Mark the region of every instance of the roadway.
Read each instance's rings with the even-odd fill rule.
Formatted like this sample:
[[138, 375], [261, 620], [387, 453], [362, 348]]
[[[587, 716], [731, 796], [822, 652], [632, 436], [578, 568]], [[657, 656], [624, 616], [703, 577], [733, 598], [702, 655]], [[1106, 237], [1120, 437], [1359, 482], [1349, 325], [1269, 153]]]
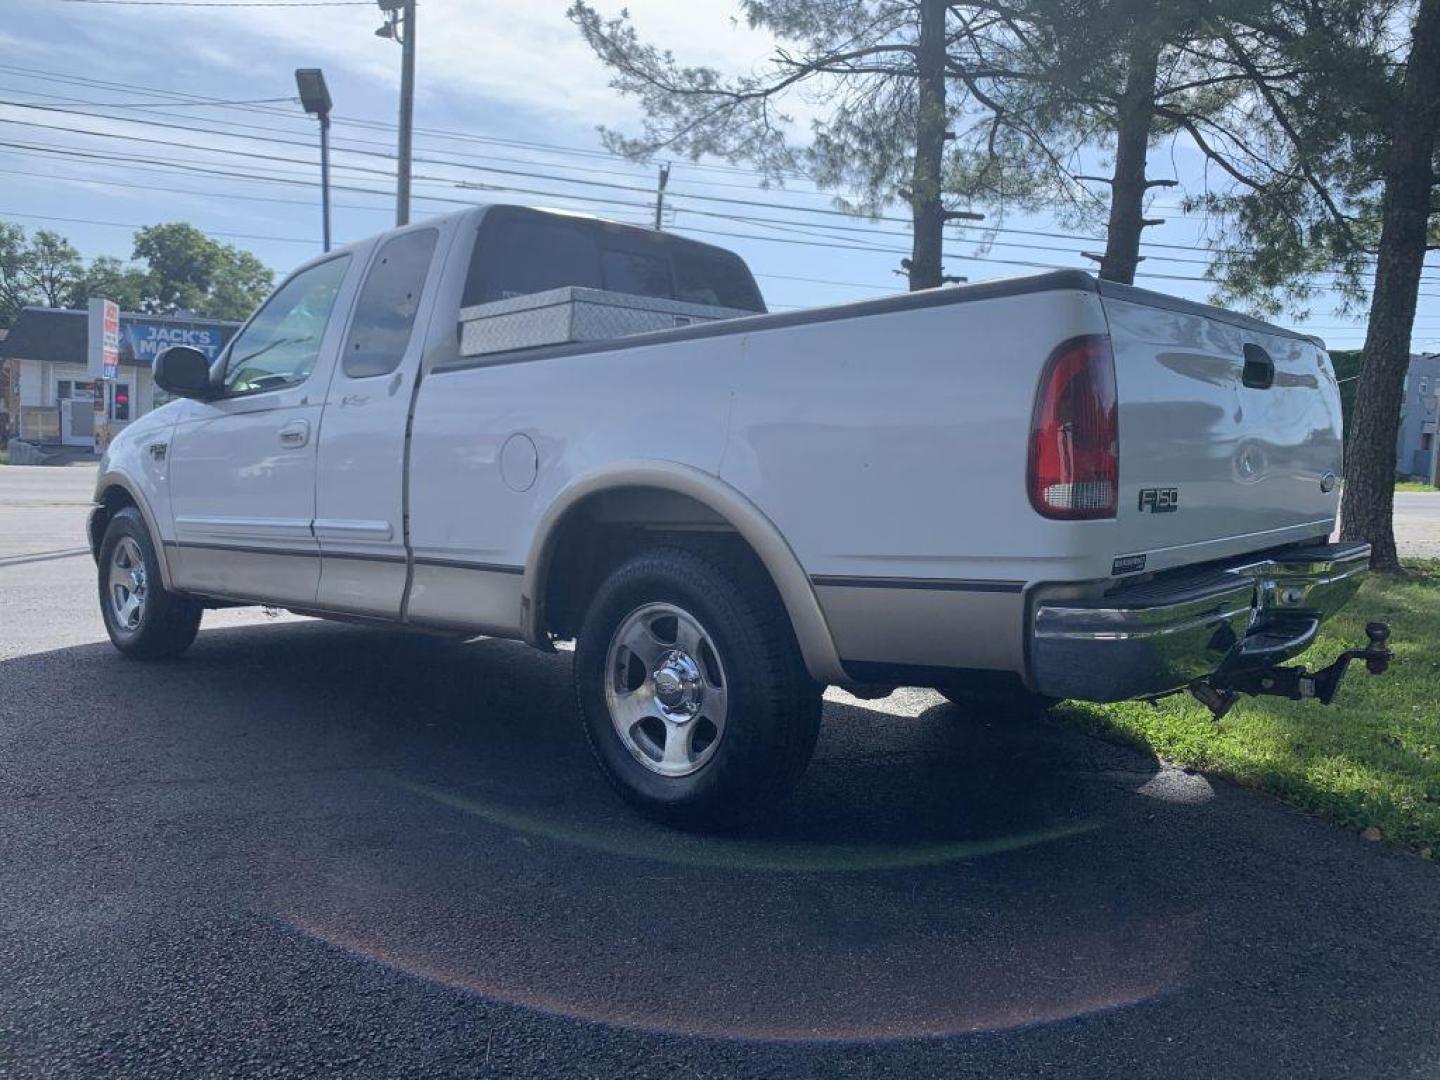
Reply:
[[675, 833], [638, 820], [616, 801], [588, 757], [571, 702], [568, 659], [489, 639], [465, 644], [235, 610], [209, 614], [196, 647], [173, 665], [129, 663], [108, 646], [95, 606], [93, 565], [79, 547], [90, 469], [0, 471], [0, 1066], [0, 1076], [754, 1077], [990, 1077], [1437, 1076], [1440, 1067], [1440, 869], [1268, 800], [1036, 718], [966, 714], [926, 691], [866, 703], [831, 691], [817, 755], [793, 801], [761, 831], [725, 839]]

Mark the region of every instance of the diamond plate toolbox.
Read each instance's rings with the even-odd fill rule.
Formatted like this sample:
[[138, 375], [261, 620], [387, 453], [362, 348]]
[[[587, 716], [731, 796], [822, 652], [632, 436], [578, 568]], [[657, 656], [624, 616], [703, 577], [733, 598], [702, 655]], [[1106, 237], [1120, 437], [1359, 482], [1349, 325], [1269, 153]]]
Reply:
[[603, 340], [757, 314], [750, 311], [578, 287], [565, 287], [462, 308], [460, 315], [460, 351], [462, 356], [479, 356], [555, 344]]

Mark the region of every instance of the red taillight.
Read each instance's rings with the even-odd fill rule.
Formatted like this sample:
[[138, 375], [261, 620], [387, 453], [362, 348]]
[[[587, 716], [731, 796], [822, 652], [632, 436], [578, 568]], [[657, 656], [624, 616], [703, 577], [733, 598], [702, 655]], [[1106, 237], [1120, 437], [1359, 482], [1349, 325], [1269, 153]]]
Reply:
[[1027, 474], [1030, 503], [1038, 513], [1049, 518], [1069, 520], [1108, 518], [1116, 515], [1118, 483], [1118, 446], [1115, 374], [1110, 337], [1103, 335], [1088, 335], [1065, 342], [1049, 357], [1039, 384], [1032, 419]]

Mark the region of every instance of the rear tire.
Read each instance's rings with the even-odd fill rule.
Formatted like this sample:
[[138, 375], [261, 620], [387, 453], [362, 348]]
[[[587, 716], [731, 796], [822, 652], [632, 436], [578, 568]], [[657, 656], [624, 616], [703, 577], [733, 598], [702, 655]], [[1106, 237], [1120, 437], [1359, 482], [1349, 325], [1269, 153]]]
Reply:
[[182, 654], [196, 638], [203, 610], [199, 603], [164, 589], [156, 551], [140, 512], [132, 506], [119, 510], [109, 521], [98, 554], [98, 590], [102, 616], [112, 643], [125, 655], [144, 660], [166, 660]]
[[769, 579], [742, 560], [723, 554], [666, 547], [640, 552], [624, 562], [598, 587], [577, 638], [574, 671], [579, 710], [593, 754], [620, 795], [647, 815], [673, 824], [730, 826], [753, 819], [789, 792], [809, 761], [818, 732], [822, 688], [808, 676], [784, 608]]

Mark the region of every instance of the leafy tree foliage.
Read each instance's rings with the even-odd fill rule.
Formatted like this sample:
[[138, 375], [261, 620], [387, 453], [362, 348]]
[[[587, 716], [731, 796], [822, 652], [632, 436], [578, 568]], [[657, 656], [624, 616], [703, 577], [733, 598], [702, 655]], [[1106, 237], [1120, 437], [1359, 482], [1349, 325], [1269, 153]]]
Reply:
[[146, 300], [147, 276], [143, 270], [130, 266], [114, 256], [99, 256], [71, 282], [66, 305], [73, 308], [84, 308], [91, 297], [104, 297], [115, 301], [123, 311], [142, 311]]
[[213, 240], [194, 227], [184, 223], [168, 223], [139, 230], [135, 236], [133, 258], [147, 263], [142, 310], [160, 313], [191, 311], [218, 318], [243, 318], [263, 299], [272, 286], [272, 273], [253, 255]]
[[1269, 310], [1308, 302], [1317, 289], [1315, 274], [1334, 280], [1353, 309], [1369, 303], [1366, 339], [1347, 442], [1341, 537], [1370, 542], [1376, 568], [1399, 570], [1393, 527], [1393, 487], [1397, 433], [1424, 256], [1434, 244], [1440, 125], [1440, 0], [1382, 3], [1353, 0], [1300, 0], [1276, 7], [1276, 17], [1231, 44], [1232, 53], [1257, 70], [1281, 60], [1295, 67], [1294, 79], [1259, 83], [1258, 108], [1269, 121], [1268, 134], [1236, 155], [1237, 190], [1225, 196], [1196, 202], [1222, 214], [1231, 241], [1214, 268], [1222, 296]]
[[[774, 183], [799, 170], [825, 188], [857, 192], [839, 205], [872, 216], [897, 199], [911, 206], [914, 248], [908, 266], [912, 288], [929, 287], [943, 281], [940, 253], [944, 228], [961, 207], [980, 206], [1003, 215], [1009, 209], [1056, 208], [1066, 221], [1109, 225], [1101, 276], [1129, 283], [1134, 278], [1150, 192], [1174, 182], [1146, 174], [1148, 152], [1156, 140], [1181, 134], [1205, 146], [1207, 129], [1242, 139], [1246, 112], [1235, 107], [1253, 81], [1249, 72], [1209, 47], [1239, 23], [1269, 9], [1263, 0], [974, 0], [747, 0], [739, 6], [750, 26], [771, 32], [781, 44], [767, 64], [750, 74], [728, 76], [712, 68], [686, 66], [641, 38], [626, 14], [605, 18], [587, 2], [576, 0], [568, 14], [614, 74], [613, 86], [640, 101], [645, 117], [638, 137], [605, 131], [610, 148], [640, 159], [665, 150], [754, 162]], [[795, 146], [786, 106], [798, 100], [826, 103], [803, 146]], [[1109, 175], [1089, 172], [1108, 155]], [[1096, 182], [1109, 186], [1109, 199], [1095, 193]]]
[[29, 284], [25, 273], [26, 247], [25, 231], [20, 226], [0, 221], [0, 328], [8, 327], [25, 304], [29, 293]]
[[141, 265], [128, 264], [112, 256], [100, 256], [87, 267], [74, 247], [57, 233], [40, 229], [29, 237], [21, 226], [0, 222], [0, 327], [8, 326], [26, 305], [83, 307], [91, 297], [102, 296], [115, 300], [123, 310], [168, 314], [187, 311], [206, 317], [244, 319], [272, 289], [273, 273], [252, 254], [213, 240], [189, 224], [175, 223], [146, 227], [136, 232], [131, 257]]
[[31, 240], [27, 257], [26, 273], [32, 288], [41, 303], [52, 307], [61, 306], [67, 296], [72, 282], [82, 271], [83, 265], [78, 252], [65, 238], [54, 232], [42, 229], [37, 231]]
[[67, 298], [71, 284], [84, 267], [78, 253], [62, 236], [47, 230], [39, 230], [30, 238], [20, 226], [0, 222], [0, 326], [8, 326], [26, 304], [62, 305]]

